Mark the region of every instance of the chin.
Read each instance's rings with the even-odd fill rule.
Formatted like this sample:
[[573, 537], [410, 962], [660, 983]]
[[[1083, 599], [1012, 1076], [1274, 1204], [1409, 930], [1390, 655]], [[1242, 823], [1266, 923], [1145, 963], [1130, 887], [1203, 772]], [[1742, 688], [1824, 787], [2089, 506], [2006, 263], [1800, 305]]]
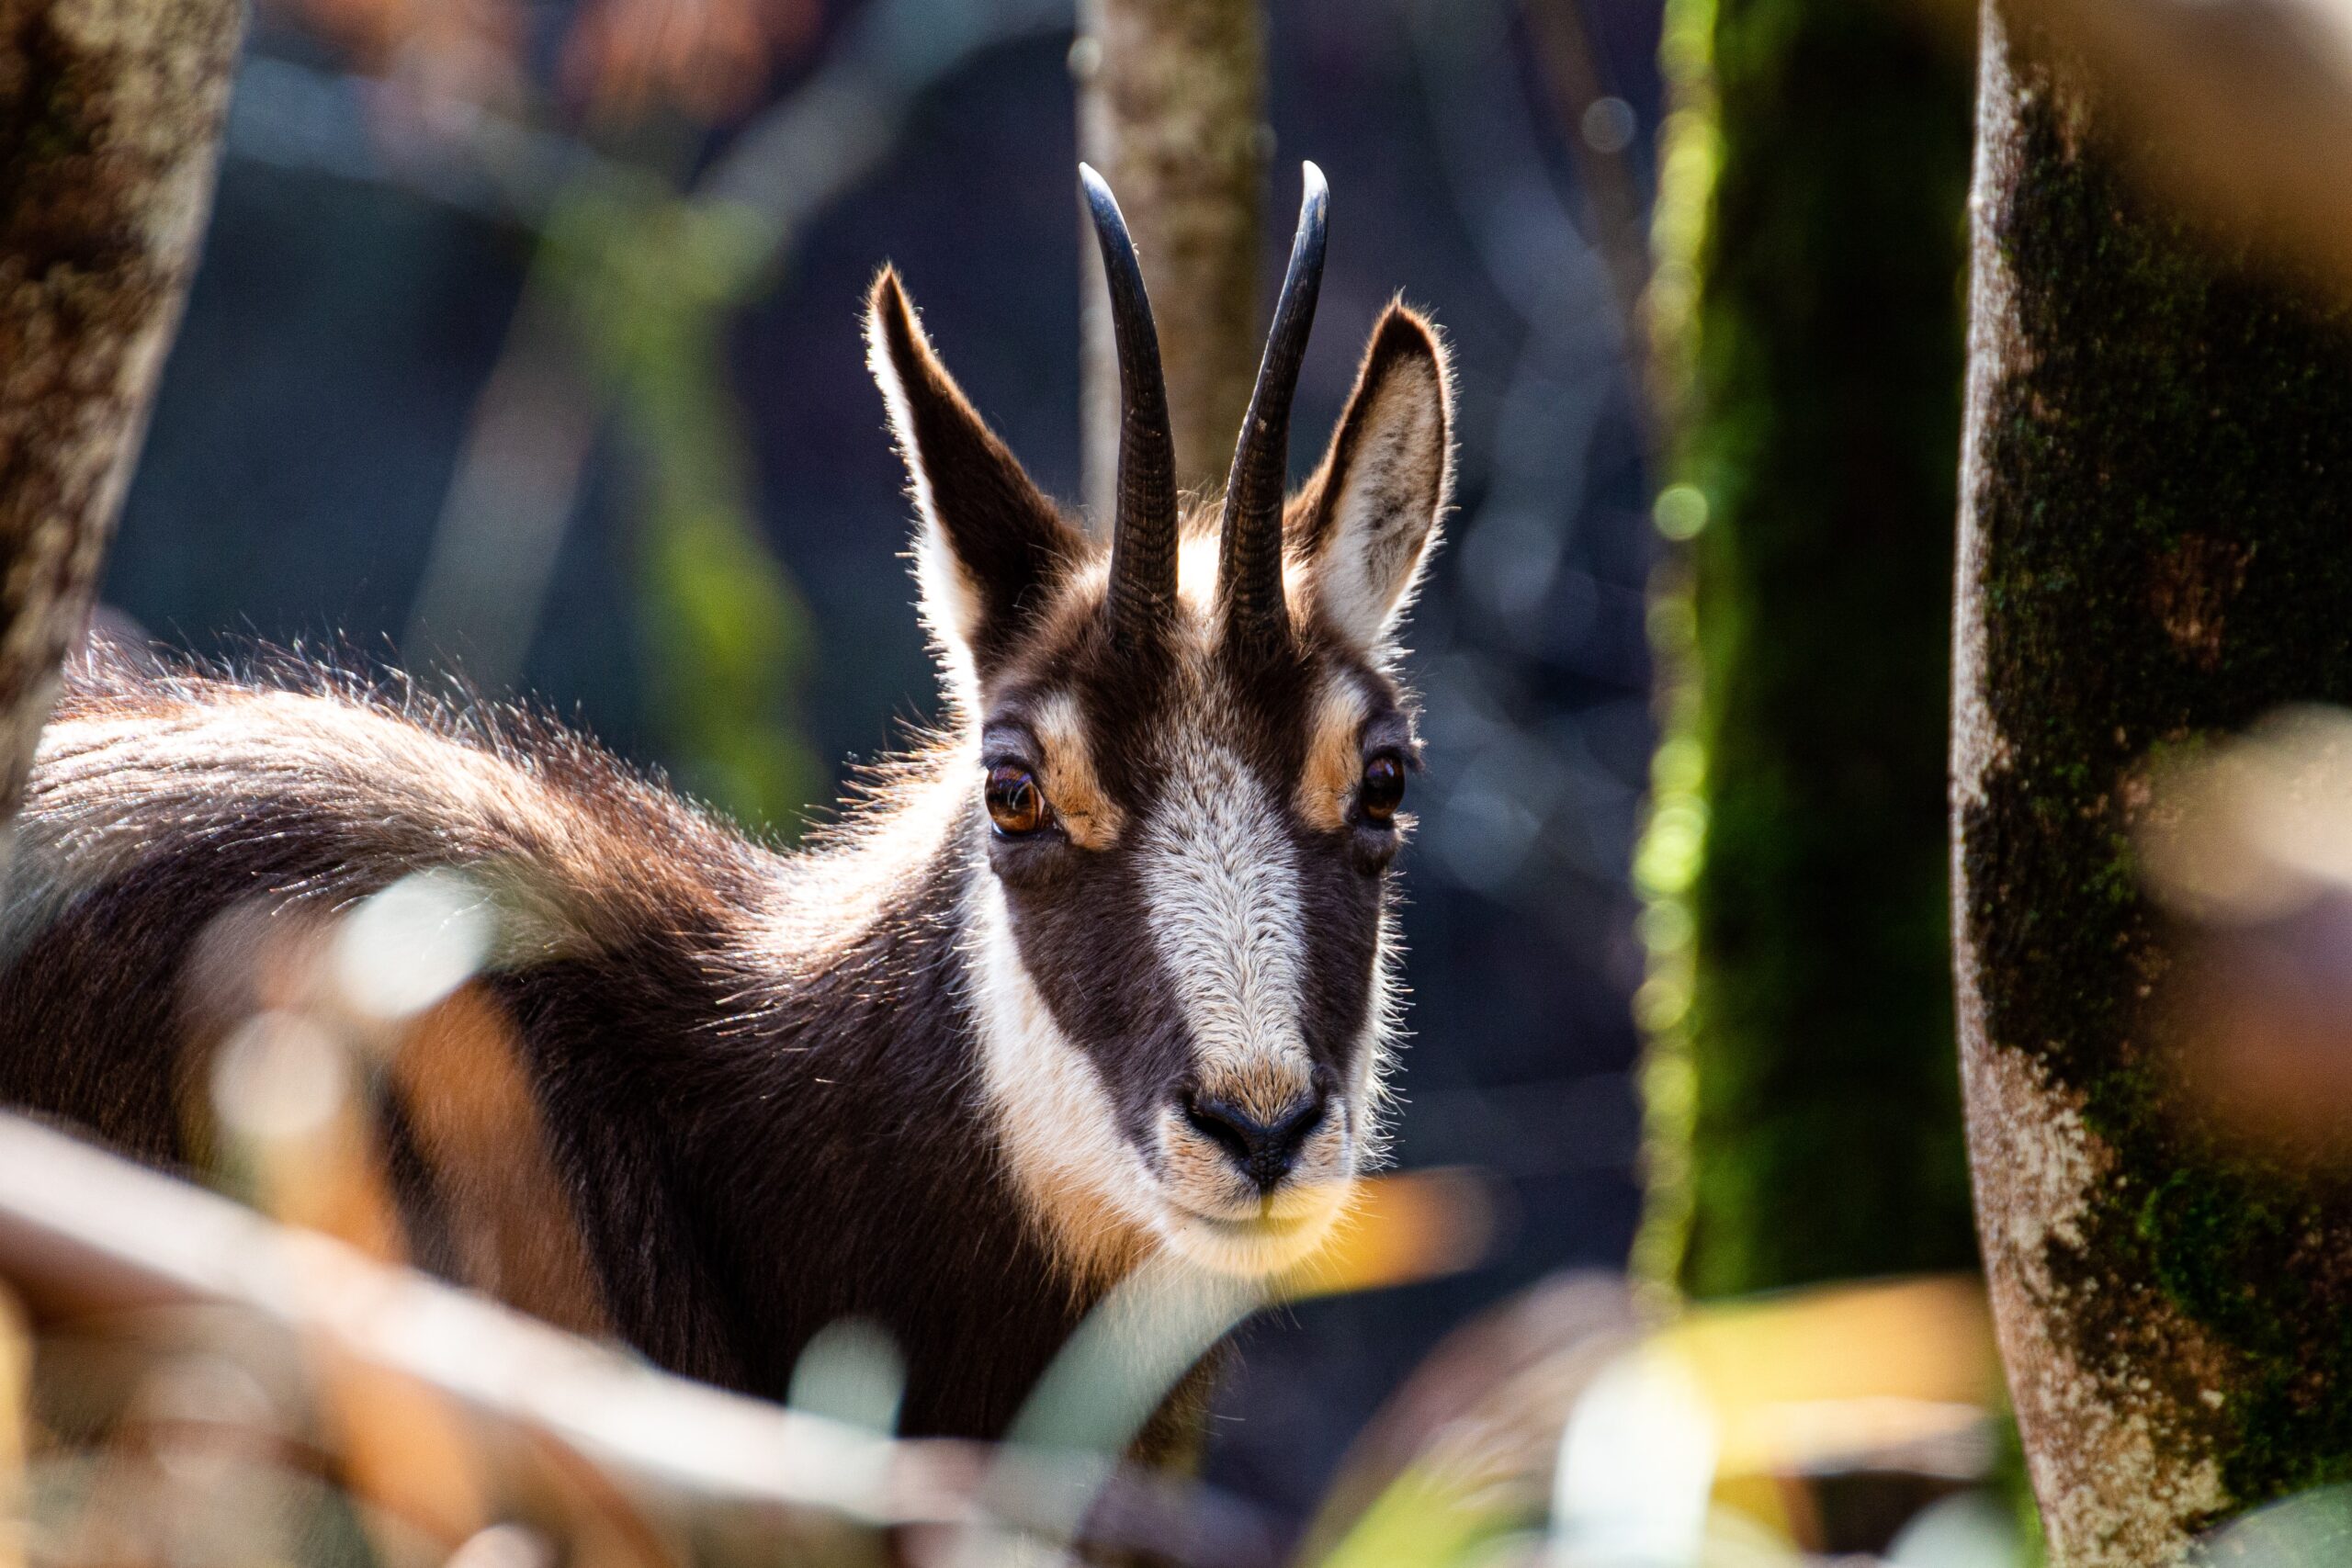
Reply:
[[1284, 1191], [1268, 1207], [1273, 1212], [1238, 1218], [1225, 1218], [1174, 1203], [1165, 1209], [1157, 1226], [1171, 1251], [1186, 1261], [1207, 1271], [1232, 1278], [1257, 1279], [1286, 1271], [1308, 1259], [1329, 1238], [1353, 1190], [1351, 1178]]

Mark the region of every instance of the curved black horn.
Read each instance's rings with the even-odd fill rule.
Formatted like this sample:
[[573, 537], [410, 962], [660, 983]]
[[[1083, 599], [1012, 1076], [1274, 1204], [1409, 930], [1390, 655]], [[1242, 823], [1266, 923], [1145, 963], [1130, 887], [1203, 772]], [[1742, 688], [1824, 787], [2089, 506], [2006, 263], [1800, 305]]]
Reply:
[[1227, 490], [1220, 554], [1219, 590], [1229, 636], [1255, 636], [1288, 628], [1283, 592], [1282, 517], [1287, 473], [1290, 408], [1315, 311], [1326, 246], [1329, 188], [1317, 164], [1303, 164], [1303, 200], [1290, 259], [1248, 412], [1237, 446]]
[[1178, 524], [1172, 438], [1156, 330], [1131, 235], [1110, 188], [1094, 169], [1081, 163], [1080, 175], [1108, 281], [1120, 378], [1121, 414], [1116, 501], [1108, 598], [1110, 622], [1123, 638], [1144, 635], [1165, 621], [1173, 605], [1177, 589]]

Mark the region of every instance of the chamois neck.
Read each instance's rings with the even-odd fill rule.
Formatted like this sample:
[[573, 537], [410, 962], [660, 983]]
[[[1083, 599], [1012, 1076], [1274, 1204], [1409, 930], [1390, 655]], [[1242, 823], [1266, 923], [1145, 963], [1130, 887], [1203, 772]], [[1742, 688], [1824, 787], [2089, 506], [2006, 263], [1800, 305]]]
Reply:
[[[988, 869], [978, 806], [978, 746], [941, 746], [895, 769], [885, 790], [805, 851], [778, 859], [772, 900], [755, 935], [773, 1004], [762, 1032], [776, 1043], [779, 1070], [795, 1080], [795, 1094], [820, 1099], [848, 1087], [887, 1107], [905, 1138], [928, 1146], [1027, 1234], [1072, 1302], [1086, 1303], [1130, 1269], [1154, 1246], [1149, 1217], [1135, 1210], [1133, 1196], [1150, 1180], [1115, 1130], [1117, 1115], [1094, 1068], [1058, 1027], [1019, 953], [1001, 890]], [[1123, 1172], [1118, 1196], [1103, 1190], [1102, 1172], [1112, 1166]]]
[[815, 829], [802, 847], [773, 856], [766, 885], [748, 912], [744, 956], [762, 973], [788, 987], [802, 989], [837, 972], [867, 969], [882, 951], [902, 951], [906, 943], [946, 933], [958, 920], [971, 879], [978, 870], [977, 851], [966, 845], [974, 808], [970, 780], [977, 770], [977, 744], [946, 742], [880, 765], [880, 784], [837, 822]]
[[660, 1117], [666, 1161], [692, 1212], [712, 1216], [698, 1247], [720, 1341], [737, 1360], [719, 1378], [766, 1394], [782, 1393], [801, 1344], [823, 1324], [849, 1317], [877, 1322], [904, 1346], [954, 1347], [952, 1354], [916, 1368], [909, 1390], [909, 1430], [983, 1434], [998, 1431], [1094, 1295], [1074, 1285], [1008, 1159], [1001, 1117], [986, 1084], [985, 1050], [966, 956], [974, 889], [985, 876], [971, 833], [973, 758], [931, 751], [899, 770], [884, 793], [804, 850], [769, 858], [758, 874], [766, 881], [717, 973], [705, 976], [719, 1021], [681, 1064], [681, 1111]]

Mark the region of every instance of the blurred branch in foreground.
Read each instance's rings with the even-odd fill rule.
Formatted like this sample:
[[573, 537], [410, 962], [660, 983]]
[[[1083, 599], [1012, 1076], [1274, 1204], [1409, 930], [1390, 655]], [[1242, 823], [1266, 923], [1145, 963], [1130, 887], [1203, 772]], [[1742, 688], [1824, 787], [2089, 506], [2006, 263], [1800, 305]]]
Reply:
[[1081, 1513], [1097, 1547], [1148, 1546], [1170, 1560], [1227, 1566], [1270, 1560], [1260, 1528], [1235, 1505], [1193, 1489], [1115, 1474], [1090, 1511], [1085, 1501], [1105, 1479], [1096, 1467], [1029, 1458], [1021, 1489], [991, 1489], [985, 1512], [976, 1500], [989, 1466], [986, 1450], [949, 1441], [899, 1442], [825, 1417], [777, 1409], [672, 1377], [418, 1276], [373, 1263], [333, 1239], [273, 1224], [230, 1202], [137, 1168], [20, 1119], [0, 1116], [0, 1272], [47, 1331], [145, 1333], [158, 1350], [175, 1316], [194, 1326], [220, 1320], [187, 1314], [225, 1309], [269, 1345], [261, 1364], [287, 1366], [298, 1351], [368, 1370], [376, 1397], [399, 1390], [447, 1404], [486, 1461], [483, 1480], [501, 1501], [581, 1495], [582, 1470], [605, 1479], [588, 1494], [624, 1498], [664, 1532], [685, 1528], [753, 1555], [773, 1550], [779, 1530], [820, 1514], [863, 1531], [899, 1531], [907, 1560], [924, 1562], [982, 1523], [1013, 1541], [1035, 1521], [1057, 1535]]
[[[266, 1210], [267, 1220], [26, 1123], [0, 1120], [0, 1280], [34, 1308], [41, 1418], [34, 1526], [55, 1535], [133, 1505], [156, 1548], [185, 1541], [172, 1475], [194, 1466], [239, 1467], [284, 1490], [288, 1446], [299, 1449], [306, 1512], [343, 1507], [381, 1562], [433, 1562], [481, 1530], [521, 1520], [567, 1561], [604, 1562], [592, 1539], [636, 1542], [613, 1562], [731, 1561], [793, 1542], [817, 1562], [869, 1562], [887, 1547], [913, 1561], [981, 1567], [1072, 1548], [1152, 1544], [1161, 1560], [1250, 1564], [1271, 1557], [1261, 1525], [1215, 1495], [1125, 1472], [1146, 1420], [1239, 1319], [1280, 1299], [1403, 1283], [1475, 1264], [1492, 1228], [1487, 1191], [1471, 1175], [1439, 1169], [1373, 1179], [1332, 1251], [1272, 1283], [1200, 1272], [1167, 1255], [1126, 1279], [1061, 1350], [999, 1446], [896, 1443], [906, 1366], [887, 1333], [852, 1317], [826, 1326], [797, 1358], [787, 1388], [796, 1415], [632, 1368], [609, 1352], [397, 1269], [412, 1254], [510, 1304], [600, 1333], [597, 1291], [576, 1243], [576, 1203], [555, 1173], [515, 1035], [477, 984], [497, 943], [491, 894], [473, 877], [427, 870], [336, 911], [263, 901], [235, 906], [201, 934], [181, 1010], [208, 1066], [183, 1112], [195, 1156]], [[225, 1416], [161, 1418], [196, 1383], [228, 1381], [247, 1392]], [[253, 1530], [272, 1510], [224, 1494], [206, 1507], [223, 1531]], [[422, 1173], [445, 1201], [404, 1208]], [[95, 1464], [104, 1484], [46, 1483]], [[715, 1531], [732, 1545], [687, 1548]]]

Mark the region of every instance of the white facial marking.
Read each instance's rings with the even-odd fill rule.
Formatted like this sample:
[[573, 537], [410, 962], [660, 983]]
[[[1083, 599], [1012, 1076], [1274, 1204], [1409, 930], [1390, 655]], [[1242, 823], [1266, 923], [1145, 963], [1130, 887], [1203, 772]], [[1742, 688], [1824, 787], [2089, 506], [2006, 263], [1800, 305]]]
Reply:
[[1123, 1276], [1163, 1242], [1195, 1265], [1236, 1277], [1259, 1277], [1293, 1266], [1320, 1246], [1350, 1201], [1357, 1111], [1339, 1099], [1302, 1158], [1301, 1175], [1261, 1204], [1233, 1204], [1230, 1194], [1239, 1180], [1218, 1152], [1182, 1130], [1173, 1106], [1162, 1111], [1159, 1140], [1172, 1153], [1168, 1172], [1156, 1176], [1124, 1132], [1094, 1061], [1062, 1032], [1021, 958], [1001, 886], [985, 877], [976, 890], [970, 967], [980, 1038], [983, 1089], [995, 1114], [1008, 1166], [1073, 1283], [1105, 1283]]
[[1204, 1084], [1254, 1115], [1275, 1120], [1310, 1088], [1310, 1062], [1300, 1026], [1305, 937], [1299, 927], [1299, 881], [1290, 842], [1262, 787], [1228, 749], [1213, 745], [1173, 771], [1140, 847], [1139, 871], [1155, 942], [1178, 990]]
[[1135, 1146], [1123, 1134], [1110, 1096], [1092, 1060], [1060, 1030], [1020, 955], [1001, 885], [984, 874], [975, 886], [969, 971], [979, 1036], [983, 1091], [995, 1111], [1008, 1166], [1058, 1256], [1080, 1281], [1119, 1278], [1141, 1257], [1164, 1209], [1156, 1183]]

